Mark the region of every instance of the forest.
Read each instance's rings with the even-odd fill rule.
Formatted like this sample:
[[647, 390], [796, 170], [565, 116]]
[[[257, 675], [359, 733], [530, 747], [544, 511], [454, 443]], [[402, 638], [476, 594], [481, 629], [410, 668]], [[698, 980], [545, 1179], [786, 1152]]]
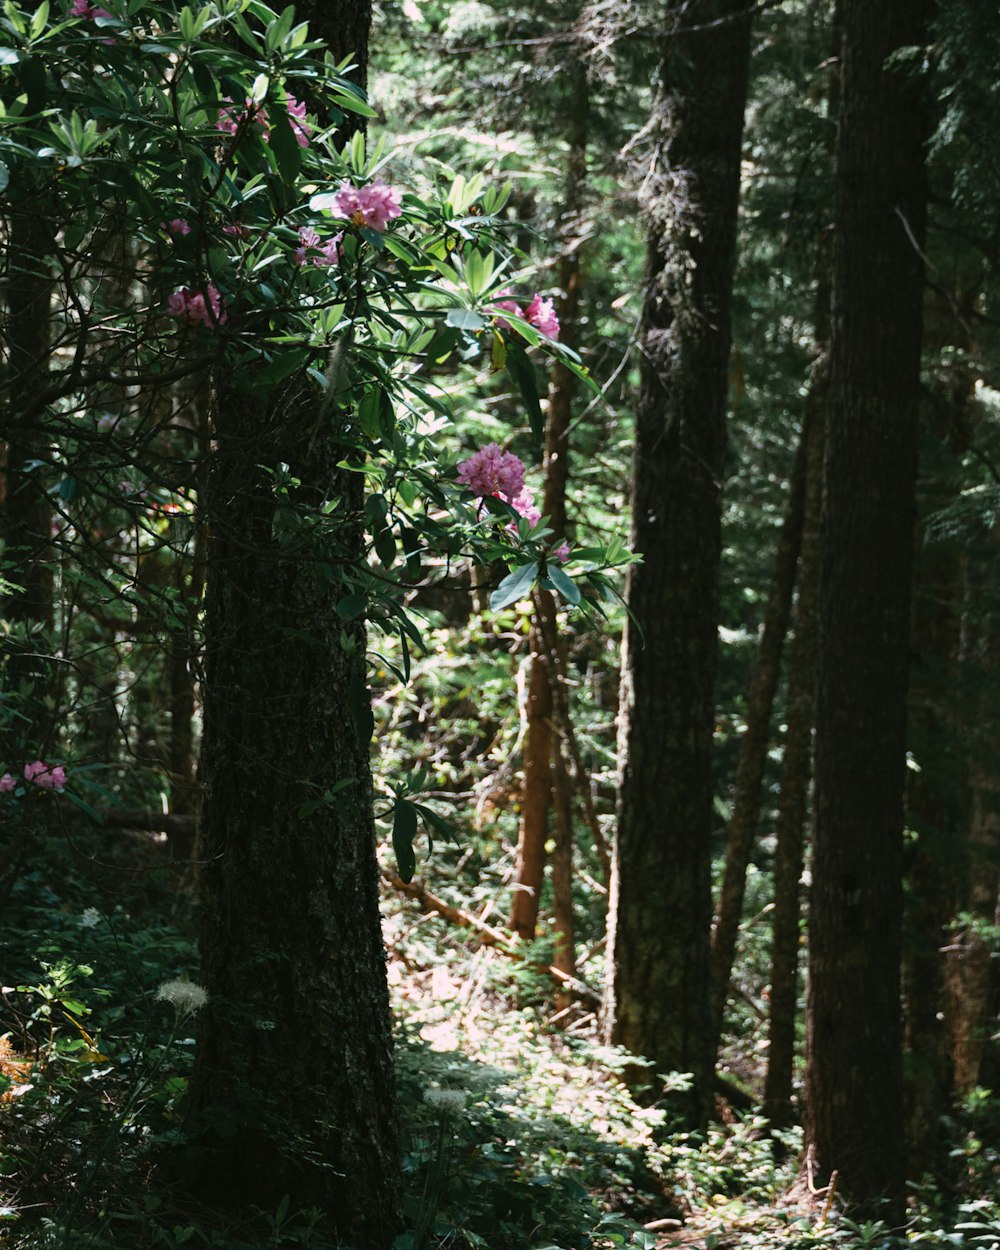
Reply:
[[307, 0], [280, 9], [258, 0], [2, 0], [0, 26], [0, 1241], [13, 1247], [373, 1250], [643, 1250], [993, 1248], [1000, 1245], [1000, 409], [1000, 16], [988, 0]]

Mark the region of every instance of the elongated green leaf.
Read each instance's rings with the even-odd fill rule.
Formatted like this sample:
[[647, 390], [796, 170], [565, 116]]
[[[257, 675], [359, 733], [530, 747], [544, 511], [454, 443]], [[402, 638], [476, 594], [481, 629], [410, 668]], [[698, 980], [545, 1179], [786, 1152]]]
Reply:
[[533, 562], [516, 569], [507, 576], [490, 596], [490, 606], [493, 611], [499, 610], [525, 597], [536, 580], [538, 573], [538, 562]]
[[544, 419], [540, 406], [535, 368], [522, 348], [513, 341], [507, 344], [506, 363], [507, 370], [518, 387], [527, 409], [533, 437], [540, 448], [544, 438]]
[[394, 812], [392, 839], [399, 875], [406, 882], [411, 882], [416, 868], [416, 860], [413, 844], [417, 831], [417, 812], [413, 805], [402, 799], [397, 799]]
[[581, 602], [581, 592], [577, 586], [562, 569], [549, 563], [547, 570], [547, 576], [556, 590], [566, 601], [575, 606]]

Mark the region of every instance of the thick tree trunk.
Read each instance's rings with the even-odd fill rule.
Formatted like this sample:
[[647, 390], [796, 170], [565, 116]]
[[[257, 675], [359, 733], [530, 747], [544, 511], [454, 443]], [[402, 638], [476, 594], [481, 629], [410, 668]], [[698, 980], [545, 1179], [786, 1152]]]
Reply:
[[[357, 456], [339, 430], [347, 414], [323, 410], [315, 396], [290, 388], [286, 395], [254, 393], [254, 379], [224, 378], [216, 399], [207, 506], [210, 540], [207, 589], [201, 849], [203, 910], [202, 959], [210, 996], [190, 1092], [203, 1151], [198, 1182], [217, 1200], [268, 1207], [289, 1193], [294, 1209], [315, 1206], [326, 1212], [337, 1236], [354, 1245], [384, 1246], [398, 1229], [400, 1180], [388, 997], [379, 913], [369, 749], [372, 726], [362, 619], [342, 619], [337, 606], [351, 587], [350, 570], [364, 561], [363, 476], [337, 465]], [[369, 3], [300, 6], [338, 59], [354, 50], [365, 63]], [[275, 490], [274, 473], [283, 463], [300, 483], [285, 502]], [[326, 520], [324, 533], [298, 520], [299, 508]]]
[[740, 0], [668, 5], [682, 30], [665, 34], [654, 123], [658, 177], [649, 242], [643, 321], [640, 336], [640, 382], [633, 475], [633, 547], [643, 561], [630, 567], [626, 594], [632, 616], [625, 627], [619, 730], [619, 816], [610, 892], [606, 1037], [654, 1061], [657, 1071], [692, 1073], [691, 1090], [676, 1100], [676, 1111], [690, 1125], [704, 1124], [711, 1110], [713, 1049], [710, 1033], [710, 841], [720, 525], [731, 297], [750, 28], [748, 9]]
[[[297, 1206], [317, 1205], [333, 1213], [338, 1232], [356, 1244], [381, 1244], [396, 1225], [398, 1183], [388, 1002], [380, 924], [368, 753], [371, 729], [362, 623], [340, 619], [336, 605], [345, 592], [338, 562], [362, 559], [360, 476], [336, 469], [343, 452], [320, 432], [328, 423], [299, 398], [266, 404], [228, 388], [219, 396], [208, 506], [212, 535], [206, 605], [205, 716], [202, 768], [204, 799], [201, 833], [202, 963], [211, 997], [191, 1090], [210, 1147], [202, 1178], [216, 1197], [265, 1205], [289, 1193]], [[283, 460], [303, 482], [295, 503], [316, 511], [328, 497], [339, 501], [334, 563], [276, 500], [269, 467]]]
[[747, 704], [746, 729], [740, 743], [723, 882], [712, 944], [712, 1031], [714, 1050], [718, 1050], [742, 915], [747, 870], [759, 822], [764, 773], [770, 739], [771, 715], [781, 669], [781, 656], [790, 621], [805, 510], [808, 431], [804, 425], [793, 464], [771, 586]]
[[925, 214], [924, 129], [919, 84], [886, 62], [898, 48], [922, 43], [930, 5], [920, 0], [896, 0], [874, 8], [862, 0], [845, 0], [841, 119], [839, 136], [830, 397], [823, 520], [816, 760], [816, 824], [810, 923], [809, 1052], [805, 1146], [823, 1174], [839, 1173], [841, 1192], [862, 1210], [874, 1210], [882, 1197], [901, 1209], [904, 1182], [899, 981], [905, 722], [922, 302], [920, 248]]

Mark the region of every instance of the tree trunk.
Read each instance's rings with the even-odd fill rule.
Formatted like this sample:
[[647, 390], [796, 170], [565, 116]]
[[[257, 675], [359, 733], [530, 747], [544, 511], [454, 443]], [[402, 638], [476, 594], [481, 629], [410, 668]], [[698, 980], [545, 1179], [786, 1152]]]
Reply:
[[774, 869], [774, 892], [768, 1061], [765, 1083], [764, 1112], [773, 1127], [782, 1128], [794, 1122], [792, 1098], [798, 995], [800, 936], [800, 884], [804, 863], [805, 837], [812, 759], [812, 740], [815, 706], [815, 654], [818, 608], [819, 542], [824, 440], [824, 410], [827, 396], [825, 346], [812, 381], [803, 434], [807, 448], [806, 501], [797, 584], [793, 639], [789, 655], [785, 737], [782, 761]]
[[653, 129], [658, 177], [649, 242], [640, 352], [640, 381], [633, 474], [633, 546], [643, 562], [630, 566], [626, 592], [631, 615], [625, 626], [619, 729], [619, 814], [610, 890], [606, 1037], [653, 1061], [657, 1071], [691, 1073], [691, 1089], [676, 1099], [675, 1110], [688, 1125], [705, 1124], [712, 1106], [712, 1046], [710, 1034], [710, 840], [721, 501], [732, 286], [743, 122], [749, 53], [750, 17], [742, 0], [711, 0], [696, 5], [672, 3], [667, 10], [681, 29], [665, 32]]
[[804, 424], [794, 460], [763, 627], [747, 703], [746, 728], [740, 743], [723, 883], [712, 944], [712, 1031], [714, 1051], [718, 1051], [743, 908], [747, 870], [759, 822], [764, 773], [770, 739], [771, 715], [781, 669], [781, 655], [790, 620], [805, 508], [808, 431]]
[[[400, 1180], [388, 997], [380, 923], [369, 751], [372, 723], [366, 672], [364, 622], [338, 615], [352, 570], [364, 561], [363, 477], [337, 465], [357, 456], [340, 432], [348, 414], [323, 410], [314, 396], [290, 384], [285, 394], [262, 392], [237, 375], [220, 379], [206, 504], [210, 536], [206, 601], [202, 844], [202, 961], [210, 997], [191, 1085], [201, 1186], [218, 1202], [275, 1205], [288, 1193], [295, 1209], [314, 1206], [325, 1210], [337, 1236], [355, 1245], [386, 1245], [398, 1229]], [[367, 3], [301, 7], [337, 58], [365, 46]], [[273, 486], [281, 464], [302, 483], [283, 501]], [[323, 533], [297, 519], [302, 511], [326, 519]]]
[[203, 1174], [217, 1197], [267, 1204], [289, 1193], [297, 1205], [317, 1205], [336, 1213], [337, 1232], [352, 1240], [362, 1234], [380, 1245], [396, 1224], [398, 1175], [388, 1001], [380, 926], [369, 754], [371, 726], [365, 675], [365, 636], [362, 622], [340, 620], [336, 605], [345, 592], [336, 563], [326, 563], [305, 538], [290, 544], [266, 467], [284, 461], [303, 482], [296, 503], [317, 510], [328, 497], [338, 499], [337, 556], [350, 562], [362, 559], [360, 476], [336, 468], [343, 451], [323, 435], [300, 399], [271, 404], [228, 388], [219, 395], [207, 509], [212, 531], [206, 604], [205, 715], [202, 767], [202, 963], [212, 1000], [201, 1038], [192, 1094], [212, 1148]]
[[969, 754], [970, 809], [963, 885], [958, 900], [961, 923], [954, 929], [947, 944], [945, 1020], [956, 1096], [965, 1097], [980, 1083], [996, 1090], [998, 1049], [995, 1039], [1000, 983], [996, 933], [989, 930], [1000, 923], [1000, 786], [996, 765], [1000, 736], [997, 712], [997, 655], [1000, 642], [1000, 588], [996, 579], [997, 543], [992, 531], [973, 547], [966, 561], [965, 609], [961, 645], [965, 689], [970, 691], [966, 713]]
[[922, 43], [929, 6], [921, 0], [893, 0], [875, 8], [861, 0], [845, 0], [841, 118], [839, 135], [830, 396], [823, 519], [816, 759], [816, 822], [810, 926], [809, 1063], [805, 1146], [823, 1174], [839, 1173], [841, 1192], [862, 1211], [874, 1211], [883, 1197], [898, 1215], [904, 1196], [901, 1048], [899, 986], [905, 721], [921, 332], [922, 273], [919, 249], [925, 216], [924, 123], [919, 84], [886, 61], [899, 48]]
[[[533, 594], [535, 612], [530, 639], [530, 669], [527, 700], [522, 815], [510, 927], [529, 941], [535, 935], [545, 863], [548, 819], [554, 791], [569, 793], [564, 758], [553, 730], [555, 667], [558, 661], [545, 639], [556, 639], [556, 606], [551, 592], [540, 587]], [[560, 293], [557, 306], [563, 343], [575, 347], [580, 304], [580, 223], [586, 179], [587, 124], [589, 98], [585, 68], [574, 45], [570, 69], [572, 84], [567, 173], [561, 226]], [[545, 435], [543, 515], [549, 517], [555, 547], [564, 538], [566, 527], [566, 494], [569, 471], [569, 434], [576, 377], [558, 360], [552, 370]], [[560, 829], [556, 840], [562, 854], [572, 855], [572, 821], [567, 828]], [[569, 810], [558, 818], [565, 823]]]

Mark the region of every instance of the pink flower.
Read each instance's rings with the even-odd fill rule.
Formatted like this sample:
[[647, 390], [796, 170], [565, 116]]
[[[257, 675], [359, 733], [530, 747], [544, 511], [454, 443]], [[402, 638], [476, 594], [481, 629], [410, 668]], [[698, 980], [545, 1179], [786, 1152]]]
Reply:
[[53, 790], [62, 790], [67, 782], [64, 766], [50, 766], [43, 761], [37, 760], [24, 766], [23, 774], [26, 780], [42, 789]]
[[109, 18], [113, 15], [105, 9], [91, 4], [86, 0], [74, 0], [70, 12], [70, 16], [82, 18], [86, 20], [93, 20], [99, 17], [105, 17]]
[[15, 790], [17, 782], [11, 773], [4, 773], [0, 780], [0, 793], [10, 793]]
[[554, 340], [558, 339], [560, 328], [553, 301], [542, 297], [537, 292], [526, 310], [526, 319], [547, 337]]
[[270, 133], [266, 108], [247, 98], [245, 102], [246, 107], [241, 110], [236, 108], [230, 96], [223, 98], [230, 107], [219, 109], [215, 128], [235, 136], [241, 129], [245, 130], [248, 120], [255, 122], [261, 129], [263, 141], [268, 142]]
[[233, 224], [225, 225], [222, 229], [224, 234], [239, 238], [249, 237], [250, 231], [246, 226], [239, 222]]
[[[523, 318], [525, 314], [518, 303], [511, 297], [515, 293], [508, 287], [498, 292], [493, 302], [495, 307], [511, 313], [518, 317]], [[503, 330], [510, 330], [510, 323], [505, 319], [499, 316], [496, 320], [496, 325]]]
[[300, 245], [294, 252], [294, 264], [300, 267], [305, 264], [309, 252], [315, 253], [311, 259], [313, 265], [323, 267], [339, 263], [341, 251], [340, 246], [344, 233], [339, 233], [323, 244], [319, 235], [312, 227], [303, 227], [298, 230]]
[[[534, 503], [533, 493], [527, 487], [523, 487], [519, 493], [510, 501], [515, 510], [519, 512], [521, 516], [529, 520], [532, 527], [536, 526], [541, 518], [541, 513]], [[516, 525], [512, 528], [517, 529]]]
[[388, 222], [400, 216], [402, 211], [398, 193], [380, 181], [358, 188], [345, 181], [328, 206], [322, 203], [323, 207], [331, 206], [336, 214], [347, 219], [355, 226], [366, 227], [378, 231], [384, 231]]
[[300, 102], [288, 93], [286, 96], [288, 117], [291, 127], [299, 146], [303, 148], [308, 147], [310, 142], [309, 137], [313, 128], [306, 120], [306, 106], [304, 102]]
[[168, 314], [194, 325], [201, 324], [208, 328], [215, 328], [227, 321], [227, 315], [221, 306], [221, 295], [213, 283], [207, 283], [204, 294], [200, 292], [193, 292], [187, 287], [180, 288], [168, 297], [167, 306]]
[[460, 482], [480, 497], [491, 496], [500, 498], [516, 507], [516, 498], [524, 491], [524, 464], [515, 454], [502, 452], [497, 443], [490, 443], [458, 466], [457, 474]]
[[191, 233], [191, 228], [186, 219], [180, 218], [176, 218], [163, 224], [162, 227], [167, 233], [175, 235], [184, 236]]
[[552, 550], [551, 555], [561, 563], [565, 563], [568, 559], [570, 555], [570, 547], [568, 542], [564, 541]]

